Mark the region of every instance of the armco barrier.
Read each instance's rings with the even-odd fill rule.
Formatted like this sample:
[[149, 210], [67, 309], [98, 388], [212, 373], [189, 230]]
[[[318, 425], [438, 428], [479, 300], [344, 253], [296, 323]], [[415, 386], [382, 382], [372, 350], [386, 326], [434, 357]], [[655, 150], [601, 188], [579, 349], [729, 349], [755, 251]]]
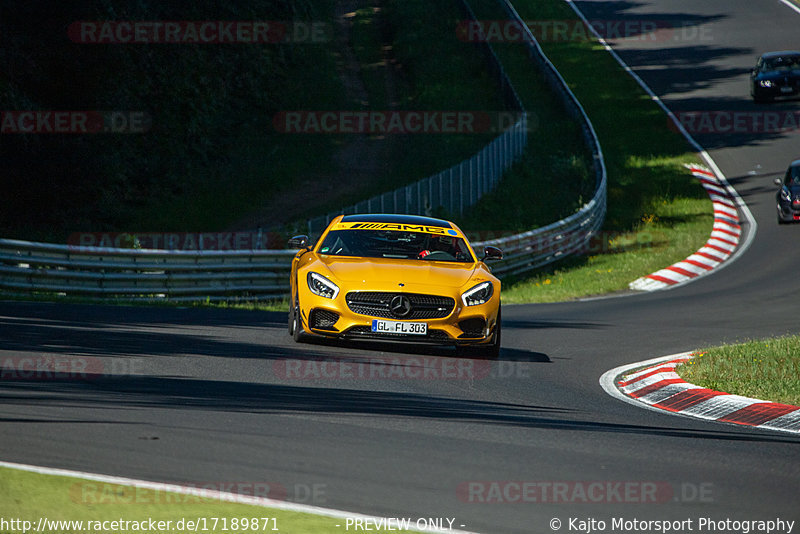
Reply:
[[296, 251], [276, 250], [186, 251], [146, 250], [56, 245], [4, 239], [0, 239], [0, 288], [13, 292], [46, 292], [51, 294], [76, 295], [109, 298], [140, 299], [166, 298], [170, 300], [225, 300], [240, 297], [258, 299], [279, 298], [288, 292], [288, 281], [291, 259]]
[[[166, 298], [172, 300], [218, 300], [238, 297], [258, 299], [284, 297], [288, 292], [288, 275], [294, 250], [184, 251], [143, 250], [69, 246], [0, 239], [0, 289], [15, 292], [40, 292], [133, 299], [144, 298]], [[472, 243], [479, 254], [485, 245], [501, 247], [506, 255], [502, 261], [493, 264], [494, 272], [501, 276], [517, 275], [588, 249], [591, 239], [603, 224], [606, 210], [606, 172], [599, 141], [585, 112], [558, 72], [542, 51], [532, 34], [528, 32], [527, 46], [530, 54], [572, 115], [581, 123], [585, 141], [592, 154], [596, 180], [596, 191], [592, 199], [575, 214], [545, 227], [504, 238]], [[522, 28], [527, 28], [508, 0], [500, 0], [507, 12]], [[383, 204], [383, 211], [398, 211]], [[439, 184], [427, 184], [431, 192]], [[422, 184], [409, 185], [422, 191]]]

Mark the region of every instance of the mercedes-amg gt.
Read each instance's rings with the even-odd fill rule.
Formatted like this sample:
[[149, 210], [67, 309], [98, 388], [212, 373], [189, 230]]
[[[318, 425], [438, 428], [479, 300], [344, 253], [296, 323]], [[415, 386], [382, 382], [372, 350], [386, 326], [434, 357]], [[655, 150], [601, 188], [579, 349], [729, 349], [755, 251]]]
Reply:
[[479, 350], [492, 358], [499, 354], [501, 338], [500, 282], [484, 261], [502, 259], [502, 251], [493, 247], [486, 247], [481, 258], [477, 257], [463, 232], [451, 222], [428, 217], [389, 214], [337, 216], [329, 225], [315, 244], [311, 244], [307, 236], [296, 236], [289, 241], [290, 247], [300, 249], [293, 259], [290, 278], [291, 296], [288, 330], [297, 342], [306, 335], [334, 338], [366, 339], [447, 344], [466, 350]]

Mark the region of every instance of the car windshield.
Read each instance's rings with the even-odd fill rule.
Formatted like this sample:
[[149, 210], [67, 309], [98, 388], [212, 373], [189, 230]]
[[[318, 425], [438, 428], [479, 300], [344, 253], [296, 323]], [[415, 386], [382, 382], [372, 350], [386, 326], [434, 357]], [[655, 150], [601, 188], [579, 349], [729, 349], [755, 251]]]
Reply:
[[473, 258], [466, 243], [462, 238], [421, 232], [378, 230], [332, 230], [327, 235], [319, 250], [320, 254], [339, 256], [406, 259], [426, 261], [471, 262]]
[[800, 185], [800, 165], [796, 166], [793, 166], [789, 168], [786, 174], [784, 182], [786, 186], [796, 186]]
[[764, 60], [764, 62], [762, 70], [769, 71], [779, 70], [784, 71], [792, 70], [800, 68], [800, 56], [793, 55], [791, 56], [781, 56]]

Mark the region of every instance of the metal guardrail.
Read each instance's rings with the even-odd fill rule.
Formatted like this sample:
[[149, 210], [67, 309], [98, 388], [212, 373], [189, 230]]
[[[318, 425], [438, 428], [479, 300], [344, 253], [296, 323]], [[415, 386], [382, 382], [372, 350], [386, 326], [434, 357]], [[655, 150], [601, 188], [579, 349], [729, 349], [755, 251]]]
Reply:
[[[146, 250], [72, 246], [0, 239], [0, 288], [7, 291], [40, 292], [132, 299], [166, 298], [173, 301], [229, 300], [233, 298], [265, 299], [282, 297], [287, 294], [290, 263], [296, 251], [286, 250], [191, 251]], [[588, 249], [590, 241], [602, 225], [606, 210], [606, 172], [599, 141], [585, 112], [560, 75], [544, 54], [531, 33], [528, 46], [532, 59], [537, 62], [556, 92], [561, 95], [567, 108], [582, 125], [584, 138], [592, 153], [597, 187], [594, 197], [575, 214], [545, 227], [504, 238], [472, 243], [476, 250], [488, 245], [500, 247], [506, 252], [503, 260], [493, 264], [494, 272], [501, 276], [517, 275]], [[508, 0], [501, 0], [508, 14], [526, 28]], [[429, 199], [442, 182], [427, 182]], [[420, 190], [424, 187], [419, 183], [413, 186]]]
[[0, 239], [0, 288], [14, 292], [41, 292], [109, 298], [142, 299], [167, 298], [174, 301], [189, 300], [229, 300], [235, 297], [260, 299], [281, 297], [288, 292], [288, 282], [291, 260], [296, 251], [278, 250], [184, 251], [150, 250], [73, 246]]

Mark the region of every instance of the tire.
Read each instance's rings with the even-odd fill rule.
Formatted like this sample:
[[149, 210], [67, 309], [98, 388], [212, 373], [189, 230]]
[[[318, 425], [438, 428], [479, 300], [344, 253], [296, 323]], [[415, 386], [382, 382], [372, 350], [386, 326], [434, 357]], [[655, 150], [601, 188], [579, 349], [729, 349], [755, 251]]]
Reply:
[[302, 342], [304, 331], [302, 325], [302, 321], [299, 304], [299, 298], [296, 298], [290, 314], [291, 318], [290, 328], [291, 330], [291, 334], [295, 342], [299, 343]]
[[495, 359], [499, 358], [501, 347], [501, 337], [502, 332], [501, 325], [501, 308], [498, 308], [498, 313], [492, 343], [484, 351], [484, 355], [488, 358]]
[[294, 313], [296, 308], [292, 305], [289, 310], [288, 315], [288, 322], [287, 329], [290, 336], [294, 336], [295, 323], [294, 325], [295, 317]]

